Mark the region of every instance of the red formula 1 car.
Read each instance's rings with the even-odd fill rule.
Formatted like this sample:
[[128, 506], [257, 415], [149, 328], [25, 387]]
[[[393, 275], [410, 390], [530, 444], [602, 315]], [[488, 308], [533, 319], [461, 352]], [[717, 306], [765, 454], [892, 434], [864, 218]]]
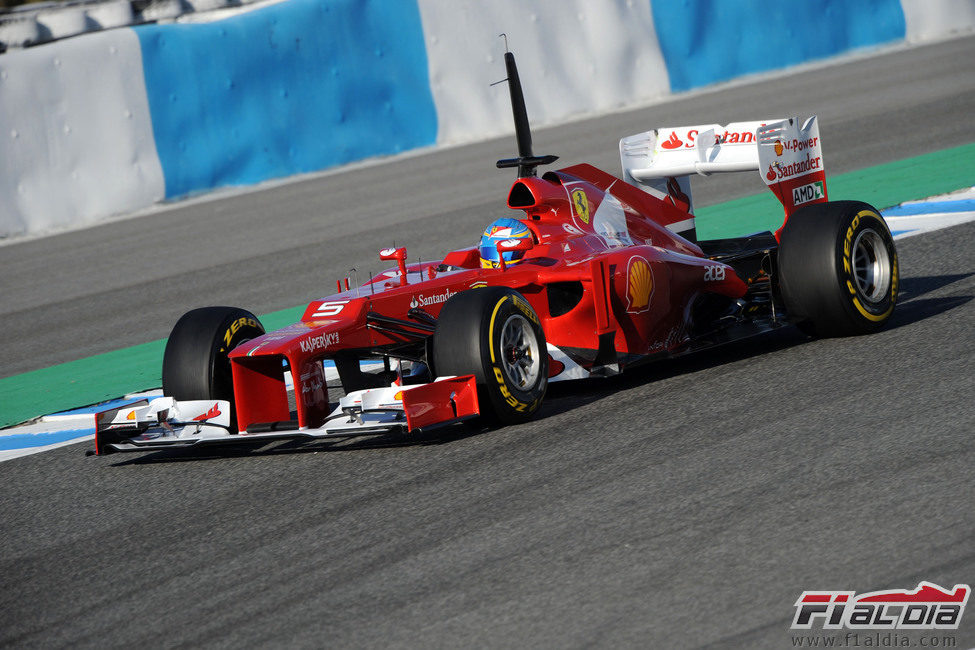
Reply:
[[[498, 220], [484, 232], [479, 246], [451, 252], [441, 261], [408, 265], [405, 248], [383, 249], [379, 257], [397, 264], [365, 284], [310, 302], [300, 322], [266, 334], [255, 315], [237, 308], [211, 307], [185, 313], [173, 329], [164, 354], [163, 397], [97, 415], [96, 450], [99, 454], [259, 440], [345, 436], [424, 430], [477, 417], [504, 424], [526, 421], [540, 406], [550, 382], [609, 375], [660, 358], [697, 351], [793, 323], [814, 334], [842, 336], [876, 331], [890, 317], [897, 298], [898, 272], [894, 241], [876, 209], [860, 202], [828, 202], [820, 139], [815, 116], [801, 125], [794, 119], [657, 129], [621, 140], [622, 180], [584, 163], [537, 176], [536, 167], [553, 163], [556, 156], [534, 156], [522, 92], [512, 54], [505, 57], [520, 156], [497, 164], [519, 170], [506, 202], [522, 218]], [[733, 239], [696, 241], [689, 180], [691, 174], [757, 170], [784, 206], [785, 220], [780, 230]]]

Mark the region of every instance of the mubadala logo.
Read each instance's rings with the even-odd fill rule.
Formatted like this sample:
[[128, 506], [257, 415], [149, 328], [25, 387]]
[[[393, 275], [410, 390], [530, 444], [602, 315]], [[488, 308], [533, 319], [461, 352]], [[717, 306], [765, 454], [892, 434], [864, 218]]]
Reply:
[[446, 302], [449, 298], [457, 293], [448, 289], [446, 291], [430, 296], [425, 296], [422, 294], [414, 295], [410, 303], [411, 308], [425, 307]]
[[310, 337], [301, 341], [299, 345], [304, 353], [309, 353], [326, 348], [332, 345], [339, 343], [339, 334], [334, 332], [323, 334], [318, 336]]
[[793, 203], [797, 206], [805, 203], [824, 198], [825, 196], [823, 181], [817, 181], [812, 183], [798, 187], [793, 190]]

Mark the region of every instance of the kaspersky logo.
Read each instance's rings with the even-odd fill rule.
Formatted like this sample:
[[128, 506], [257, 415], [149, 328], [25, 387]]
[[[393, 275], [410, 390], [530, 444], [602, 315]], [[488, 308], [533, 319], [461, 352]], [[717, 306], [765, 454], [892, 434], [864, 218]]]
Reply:
[[968, 584], [957, 584], [950, 590], [922, 580], [916, 589], [907, 591], [895, 590], [869, 592], [858, 595], [852, 591], [803, 591], [795, 604], [796, 610], [791, 629], [808, 629], [816, 625], [826, 629], [839, 629], [844, 628], [856, 630], [890, 629], [913, 630], [938, 629], [958, 629], [971, 589]]

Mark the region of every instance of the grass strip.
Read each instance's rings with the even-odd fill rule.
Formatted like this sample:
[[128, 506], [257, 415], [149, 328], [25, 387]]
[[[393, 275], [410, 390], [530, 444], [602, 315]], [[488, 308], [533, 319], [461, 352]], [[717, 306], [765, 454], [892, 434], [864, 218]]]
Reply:
[[[897, 205], [906, 201], [921, 199], [972, 186], [975, 182], [975, 143], [970, 144], [876, 166], [827, 178], [827, 192], [830, 200], [861, 200], [881, 209]], [[762, 231], [773, 231], [781, 227], [783, 216], [782, 207], [771, 191], [697, 209], [697, 234], [700, 239], [716, 239], [740, 236]]]

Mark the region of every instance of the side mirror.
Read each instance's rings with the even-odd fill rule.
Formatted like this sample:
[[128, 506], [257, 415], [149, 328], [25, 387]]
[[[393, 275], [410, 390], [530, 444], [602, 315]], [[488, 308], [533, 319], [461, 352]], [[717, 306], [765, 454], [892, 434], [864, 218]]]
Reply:
[[393, 260], [397, 261], [400, 274], [400, 286], [407, 284], [406, 275], [406, 266], [405, 261], [407, 257], [407, 251], [406, 247], [393, 248], [389, 247], [380, 250], [379, 255], [380, 259], [386, 261]]
[[502, 271], [506, 270], [506, 265], [504, 259], [503, 254], [507, 252], [518, 251], [529, 251], [534, 247], [534, 243], [532, 239], [528, 237], [522, 238], [512, 238], [498, 241], [496, 245], [499, 255], [500, 267]]

